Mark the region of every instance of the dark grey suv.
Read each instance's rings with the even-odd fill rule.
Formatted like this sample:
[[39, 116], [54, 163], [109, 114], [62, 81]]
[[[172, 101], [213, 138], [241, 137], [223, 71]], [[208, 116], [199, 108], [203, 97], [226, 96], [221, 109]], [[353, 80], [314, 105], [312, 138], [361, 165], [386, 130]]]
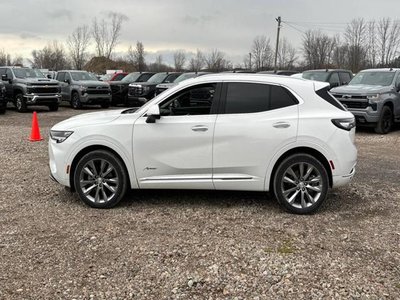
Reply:
[[391, 129], [394, 122], [400, 122], [400, 69], [387, 69], [372, 69], [361, 71], [352, 79], [348, 85], [335, 88], [330, 91], [335, 97], [355, 115], [358, 125], [374, 126], [376, 132], [382, 134], [388, 133]]
[[15, 67], [0, 67], [0, 73], [2, 81], [5, 84], [7, 101], [13, 102], [19, 112], [25, 112], [30, 105], [48, 106], [50, 111], [54, 111], [58, 110], [58, 107], [61, 100], [60, 87], [56, 80], [46, 78], [39, 70], [35, 69]]
[[57, 73], [56, 79], [60, 82], [61, 88], [62, 100], [70, 102], [71, 106], [75, 109], [79, 109], [84, 105], [101, 105], [102, 108], [109, 108], [111, 101], [111, 91], [109, 83], [99, 81], [96, 76], [86, 71], [66, 70], [62, 70]]
[[338, 69], [319, 69], [315, 70], [309, 70], [302, 73], [302, 78], [312, 80], [318, 81], [327, 82], [329, 83], [331, 88], [332, 88], [348, 84], [351, 80], [353, 78], [353, 74], [350, 70]]

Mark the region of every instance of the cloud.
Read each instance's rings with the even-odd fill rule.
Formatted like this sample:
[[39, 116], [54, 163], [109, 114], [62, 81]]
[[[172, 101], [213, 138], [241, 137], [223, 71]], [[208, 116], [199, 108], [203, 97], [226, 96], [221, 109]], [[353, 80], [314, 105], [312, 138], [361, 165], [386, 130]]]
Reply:
[[53, 19], [65, 18], [71, 21], [73, 17], [73, 13], [71, 10], [65, 9], [59, 9], [49, 12], [46, 13], [47, 16]]
[[198, 25], [202, 26], [208, 23], [210, 23], [216, 19], [217, 14], [213, 15], [202, 15], [198, 17], [187, 15], [182, 18], [182, 22], [185, 24], [190, 25]]
[[42, 39], [39, 36], [34, 34], [28, 33], [22, 32], [24, 33], [19, 34], [19, 37], [24, 40], [31, 39]]

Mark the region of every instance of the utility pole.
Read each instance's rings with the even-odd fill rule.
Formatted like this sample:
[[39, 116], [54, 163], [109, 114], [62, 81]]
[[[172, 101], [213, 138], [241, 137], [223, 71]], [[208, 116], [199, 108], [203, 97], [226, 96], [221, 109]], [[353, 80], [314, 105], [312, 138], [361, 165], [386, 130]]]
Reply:
[[249, 70], [251, 71], [252, 66], [251, 61], [251, 51], [249, 54]]
[[281, 18], [280, 16], [275, 20], [278, 22], [277, 33], [276, 47], [275, 52], [274, 69], [274, 72], [278, 71], [277, 70], [277, 60], [279, 45], [279, 39], [281, 24]]

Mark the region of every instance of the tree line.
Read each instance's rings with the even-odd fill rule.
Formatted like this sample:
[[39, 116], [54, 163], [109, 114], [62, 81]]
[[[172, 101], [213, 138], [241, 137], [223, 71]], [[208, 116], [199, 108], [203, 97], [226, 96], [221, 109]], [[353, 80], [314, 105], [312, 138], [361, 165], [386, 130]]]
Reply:
[[[234, 64], [227, 58], [226, 54], [218, 49], [214, 49], [204, 52], [199, 49], [193, 54], [180, 49], [173, 53], [173, 66], [166, 64], [162, 55], [158, 55], [153, 63], [146, 62], [147, 53], [141, 40], [129, 46], [125, 55], [121, 57], [115, 57], [116, 46], [119, 44], [122, 27], [128, 17], [117, 13], [109, 13], [108, 17], [100, 20], [94, 18], [91, 25], [78, 26], [66, 39], [65, 45], [56, 41], [50, 43], [42, 49], [32, 51], [32, 57], [29, 61], [32, 67], [44, 69], [57, 70], [71, 68], [80, 70], [84, 69], [98, 73], [104, 73], [106, 69], [123, 69], [127, 71], [195, 71], [206, 70], [214, 72], [236, 69], [250, 69], [255, 71], [270, 70], [274, 68], [275, 51], [271, 45], [271, 40], [264, 35], [255, 37], [248, 53], [243, 59], [242, 63]], [[355, 72], [366, 68], [385, 67], [400, 67], [399, 49], [400, 43], [400, 22], [389, 18], [367, 21], [360, 17], [348, 23], [343, 33], [331, 36], [318, 29], [303, 32], [301, 46], [297, 49], [285, 38], [280, 39], [277, 54], [277, 69], [293, 69], [300, 70], [326, 68], [342, 68], [351, 70]], [[23, 65], [23, 58], [19, 55], [13, 57], [4, 50], [0, 50], [0, 65]], [[88, 53], [91, 46], [95, 49], [95, 53]]]

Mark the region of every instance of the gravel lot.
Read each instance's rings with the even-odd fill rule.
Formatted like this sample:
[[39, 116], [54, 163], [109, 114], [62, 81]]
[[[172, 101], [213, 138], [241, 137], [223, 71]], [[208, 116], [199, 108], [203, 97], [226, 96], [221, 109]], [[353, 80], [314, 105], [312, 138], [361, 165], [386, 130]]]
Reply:
[[357, 174], [351, 185], [332, 191], [319, 212], [311, 216], [296, 216], [283, 212], [272, 197], [261, 193], [197, 191], [133, 191], [113, 210], [98, 210], [87, 207], [77, 197], [49, 179], [47, 145], [49, 127], [70, 116], [98, 109], [75, 111], [62, 107], [58, 112], [39, 111], [38, 116], [44, 142], [29, 143], [31, 113], [20, 114], [10, 109], [0, 119], [0, 299], [323, 299], [400, 299], [400, 128], [385, 136], [377, 135], [368, 129], [357, 132], [359, 155]]

